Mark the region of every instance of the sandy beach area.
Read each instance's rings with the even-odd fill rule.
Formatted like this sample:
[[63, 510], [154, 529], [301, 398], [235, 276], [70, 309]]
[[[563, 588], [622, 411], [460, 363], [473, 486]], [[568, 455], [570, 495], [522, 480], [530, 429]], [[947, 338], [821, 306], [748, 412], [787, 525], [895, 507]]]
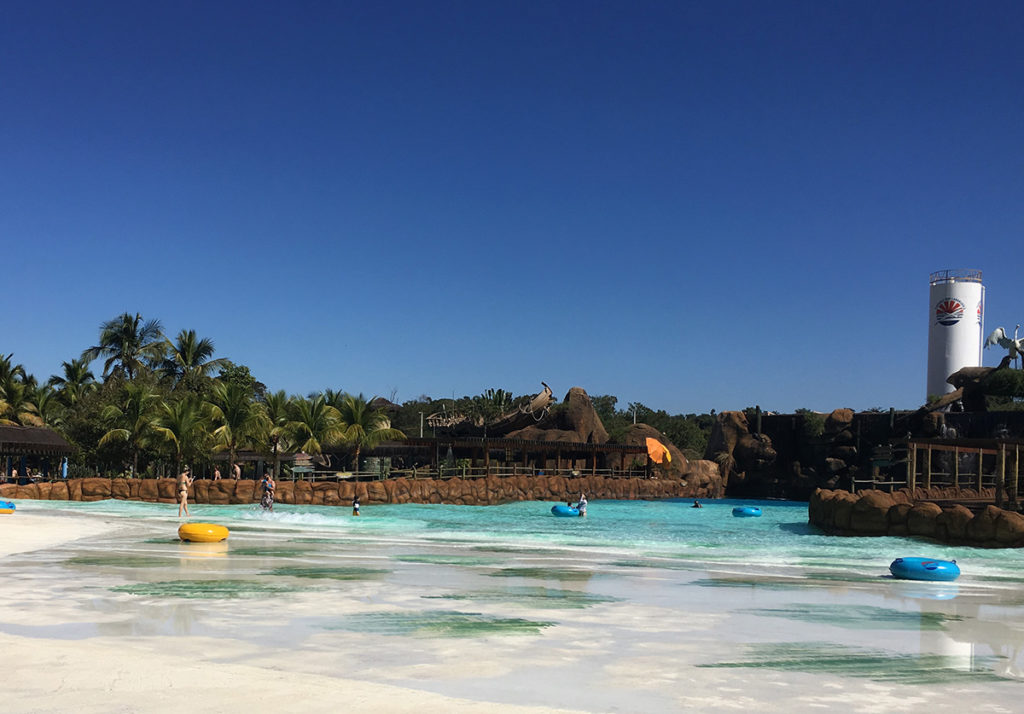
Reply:
[[[571, 710], [486, 703], [382, 684], [285, 670], [272, 661], [248, 666], [207, 660], [206, 654], [215, 654], [218, 659], [228, 656], [229, 643], [203, 638], [177, 638], [165, 641], [157, 651], [144, 644], [117, 638], [57, 639], [0, 633], [0, 648], [6, 663], [4, 712], [136, 712], [171, 713], [190, 706], [207, 712], [324, 712], [349, 711], [372, 712], [507, 712], [511, 714], [554, 714]], [[71, 515], [21, 513], [0, 520], [0, 557], [47, 549], [55, 549], [81, 539], [112, 533], [126, 526], [108, 519]]]
[[790, 576], [781, 564], [750, 573], [719, 552], [714, 563], [637, 556], [624, 560], [623, 550], [472, 540], [429, 528], [424, 513], [446, 522], [466, 512], [395, 508], [396, 517], [345, 519], [339, 527], [318, 512], [286, 511], [272, 516], [207, 507], [206, 516], [232, 520], [230, 541], [199, 547], [177, 541], [174, 510], [141, 504], [80, 505], [64, 510], [48, 504], [29, 504], [0, 520], [4, 578], [0, 581], [0, 650], [5, 656], [5, 712], [170, 712], [190, 708], [211, 711], [521, 712], [808, 711], [837, 708], [852, 712], [1013, 712], [1023, 691], [1016, 591], [966, 586], [922, 594], [897, 584], [863, 578], [837, 582]]

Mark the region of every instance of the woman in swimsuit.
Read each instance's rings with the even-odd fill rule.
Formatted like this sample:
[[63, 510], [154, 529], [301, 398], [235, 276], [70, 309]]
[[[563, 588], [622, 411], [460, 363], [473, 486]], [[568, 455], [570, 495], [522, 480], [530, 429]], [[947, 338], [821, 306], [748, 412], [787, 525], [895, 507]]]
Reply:
[[187, 506], [188, 488], [194, 480], [191, 476], [191, 470], [189, 466], [185, 466], [183, 471], [178, 478], [177, 485], [179, 500], [179, 517], [181, 517], [183, 509], [186, 516], [190, 516]]

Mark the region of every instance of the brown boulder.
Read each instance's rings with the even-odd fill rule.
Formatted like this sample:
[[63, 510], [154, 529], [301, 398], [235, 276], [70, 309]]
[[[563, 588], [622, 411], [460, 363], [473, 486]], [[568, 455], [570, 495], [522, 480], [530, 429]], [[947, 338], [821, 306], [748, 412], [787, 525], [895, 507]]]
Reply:
[[214, 505], [226, 505], [230, 503], [235, 490], [235, 481], [231, 480], [220, 480], [218, 481], [212, 481], [209, 485], [207, 491], [207, 502]]
[[832, 502], [833, 506], [832, 511], [832, 525], [841, 531], [850, 531], [853, 508], [859, 499], [855, 495], [845, 491], [836, 491]]
[[849, 428], [852, 423], [854, 414], [853, 409], [843, 408], [833, 410], [825, 419], [824, 430], [825, 434], [837, 434], [845, 429]]
[[209, 502], [209, 492], [212, 481], [206, 479], [202, 479], [193, 482], [190, 494], [190, 501], [196, 503], [201, 503], [205, 504]]
[[40, 492], [37, 484], [31, 483], [33, 484], [18, 485], [14, 497], [18, 499], [34, 500], [38, 500], [40, 496]]
[[1002, 511], [995, 523], [995, 533], [994, 538], [997, 543], [1002, 546], [1019, 546], [1024, 544], [1024, 516], [1011, 511]]
[[177, 494], [176, 479], [170, 478], [162, 478], [156, 479], [156, 483], [158, 499], [165, 501], [176, 501]]
[[[139, 490], [139, 498], [144, 501], [149, 502], [154, 502], [158, 500], [159, 496], [159, 491], [156, 479], [145, 479], [140, 481]], [[72, 484], [69, 480], [69, 486]]]
[[110, 485], [110, 496], [115, 499], [125, 500], [130, 498], [130, 488], [128, 479], [119, 478], [117, 479], [112, 479]]
[[689, 465], [688, 461], [681, 451], [663, 434], [655, 428], [642, 423], [629, 426], [623, 440], [625, 444], [629, 445], [646, 447], [646, 438], [652, 438], [666, 446], [672, 459], [659, 465], [651, 462], [652, 473], [659, 477], [677, 479], [685, 477], [689, 471]]
[[912, 508], [911, 504], [904, 502], [896, 502], [889, 510], [887, 514], [887, 521], [890, 526], [906, 526], [910, 511]]
[[366, 502], [373, 504], [387, 503], [387, 494], [383, 484], [379, 481], [372, 481], [367, 484], [366, 495], [367, 495]]
[[312, 493], [313, 495], [312, 485], [306, 481], [296, 481], [294, 484], [294, 503], [297, 505], [311, 505], [313, 500]]
[[578, 438], [576, 440], [583, 443], [603, 444], [608, 442], [608, 434], [594, 408], [591, 400], [586, 391], [579, 387], [573, 387], [568, 392], [563, 401], [566, 408], [565, 412], [572, 429], [576, 432]]
[[293, 482], [281, 480], [276, 482], [276, 485], [274, 497], [275, 503], [289, 504], [293, 503], [294, 492], [293, 487]]
[[68, 500], [68, 484], [64, 481], [53, 482], [48, 499], [52, 500]]
[[929, 502], [915, 504], [908, 513], [907, 521], [908, 531], [910, 535], [914, 535], [932, 537], [936, 536], [936, 529], [938, 516], [942, 513], [942, 510], [937, 504]]
[[970, 540], [981, 543], [986, 543], [995, 539], [996, 531], [996, 522], [1002, 513], [1002, 510], [993, 505], [989, 505], [982, 512], [975, 515], [969, 522], [966, 529], [967, 535]]
[[967, 526], [974, 516], [972, 512], [963, 505], [958, 504], [951, 507], [944, 509], [937, 519], [937, 525], [940, 530], [944, 531], [946, 537], [958, 541], [963, 540], [967, 538]]
[[861, 535], [886, 535], [888, 523], [887, 517], [889, 509], [895, 504], [890, 494], [875, 490], [862, 492], [851, 510], [850, 525], [851, 530]]
[[111, 494], [111, 479], [107, 478], [85, 478], [80, 480], [81, 482], [83, 498], [109, 498]]

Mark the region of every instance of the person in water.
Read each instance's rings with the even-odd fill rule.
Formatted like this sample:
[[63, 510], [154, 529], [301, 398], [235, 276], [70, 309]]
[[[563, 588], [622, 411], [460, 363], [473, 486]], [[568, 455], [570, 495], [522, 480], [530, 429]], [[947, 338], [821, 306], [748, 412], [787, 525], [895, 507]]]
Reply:
[[576, 506], [579, 511], [579, 517], [586, 517], [586, 511], [588, 503], [584, 492], [580, 498]]
[[274, 494], [276, 485], [273, 479], [272, 471], [268, 471], [261, 483], [261, 487], [263, 491], [260, 503], [263, 508], [267, 510], [272, 510], [274, 502]]
[[354, 516], [360, 516], [360, 509], [359, 496], [357, 495], [353, 497], [352, 508], [353, 509], [352, 514]]
[[698, 500], [695, 499], [692, 508], [701, 508], [703, 507]]
[[179, 517], [181, 517], [183, 511], [185, 516], [190, 516], [187, 505], [188, 489], [194, 480], [191, 475], [191, 470], [189, 466], [185, 466], [182, 472], [177, 479], [177, 486], [179, 505]]

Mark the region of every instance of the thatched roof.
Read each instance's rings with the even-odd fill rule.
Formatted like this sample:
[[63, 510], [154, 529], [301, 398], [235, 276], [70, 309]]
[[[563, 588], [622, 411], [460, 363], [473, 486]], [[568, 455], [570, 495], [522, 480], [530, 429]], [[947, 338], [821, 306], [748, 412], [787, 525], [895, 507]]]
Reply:
[[7, 455], [68, 455], [74, 452], [75, 448], [62, 437], [51, 429], [42, 427], [6, 426], [0, 425], [0, 454]]

